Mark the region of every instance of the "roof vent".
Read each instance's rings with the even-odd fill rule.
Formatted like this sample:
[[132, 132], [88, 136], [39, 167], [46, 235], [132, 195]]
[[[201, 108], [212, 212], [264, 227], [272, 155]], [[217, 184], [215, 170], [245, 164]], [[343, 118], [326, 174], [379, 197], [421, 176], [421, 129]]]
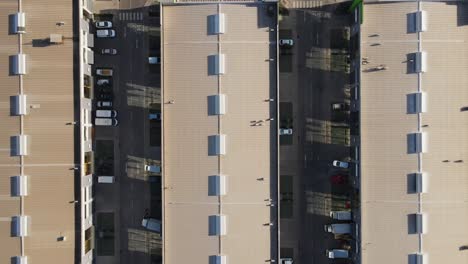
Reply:
[[29, 149], [28, 144], [29, 140], [29, 136], [25, 135], [16, 135], [18, 136], [13, 136], [11, 139], [11, 152], [12, 156], [24, 156], [29, 154]]
[[407, 112], [408, 114], [412, 114], [423, 113], [427, 111], [426, 100], [426, 94], [422, 92], [417, 93], [407, 94]]
[[216, 95], [208, 96], [208, 114], [211, 115], [224, 115], [226, 112], [226, 96], [223, 94], [220, 94]]
[[217, 236], [226, 235], [226, 216], [224, 215], [213, 215], [209, 216], [209, 235], [212, 236]]
[[11, 179], [11, 190], [12, 196], [27, 196], [28, 194], [28, 177], [26, 176], [13, 176]]
[[13, 15], [12, 32], [16, 34], [19, 34], [26, 33], [25, 17], [25, 13], [21, 12], [20, 12]]
[[408, 14], [408, 31], [411, 33], [422, 32], [427, 31], [427, 13], [424, 11], [419, 11], [412, 13]]
[[219, 135], [208, 136], [208, 155], [212, 156], [219, 155], [225, 155], [226, 153], [225, 138], [227, 137], [223, 134]]
[[22, 95], [18, 95], [12, 96], [12, 100], [11, 101], [12, 105], [11, 109], [12, 115], [24, 115], [28, 114], [27, 101], [27, 95], [21, 94]]
[[417, 213], [416, 214], [412, 214], [408, 215], [408, 233], [411, 234], [425, 234], [427, 231], [427, 214]]
[[29, 227], [30, 217], [28, 216], [14, 216], [12, 219], [12, 235], [16, 237], [24, 237], [29, 235]]
[[226, 195], [226, 178], [225, 176], [215, 175], [213, 176], [209, 176], [208, 179], [208, 195], [211, 196], [215, 196]]
[[26, 256], [15, 256], [13, 259], [13, 263], [16, 264], [27, 264], [28, 262], [28, 257]]
[[13, 56], [12, 57], [12, 70], [13, 74], [17, 75], [21, 75], [26, 74], [26, 55], [21, 53]]
[[223, 54], [218, 54], [214, 55], [210, 55], [208, 58], [208, 69], [209, 75], [217, 75], [224, 74], [225, 72], [225, 55]]
[[425, 52], [417, 52], [415, 53], [414, 54], [414, 62], [413, 60], [414, 68], [414, 72], [417, 73], [426, 72], [427, 70], [427, 53]]
[[221, 34], [225, 33], [225, 15], [224, 13], [221, 13], [217, 14], [208, 16], [209, 26], [209, 30], [210, 34]]
[[213, 256], [209, 256], [209, 264], [224, 264], [228, 263], [226, 261], [226, 256], [224, 255], [211, 255]]
[[408, 255], [408, 263], [411, 264], [423, 264], [427, 263], [427, 256], [424, 255], [424, 254], [414, 253], [416, 254], [412, 254]]
[[412, 133], [407, 135], [407, 141], [408, 153], [411, 154], [419, 153], [423, 153], [427, 152], [427, 140], [426, 133], [424, 132], [420, 132], [416, 133]]

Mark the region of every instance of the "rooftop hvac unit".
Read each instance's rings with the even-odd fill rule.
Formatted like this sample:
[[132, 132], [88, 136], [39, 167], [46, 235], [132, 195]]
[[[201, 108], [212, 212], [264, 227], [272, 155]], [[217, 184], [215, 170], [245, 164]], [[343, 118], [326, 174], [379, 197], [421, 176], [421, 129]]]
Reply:
[[208, 58], [208, 68], [209, 75], [216, 75], [225, 74], [225, 55], [223, 54], [217, 54], [215, 55], [210, 55]]
[[28, 141], [29, 143], [29, 136], [25, 135], [19, 135], [12, 137], [12, 147], [11, 145], [12, 155], [15, 156], [24, 156], [29, 154]]
[[208, 195], [211, 196], [215, 196], [226, 195], [226, 177], [224, 176], [218, 175], [208, 176]]
[[12, 196], [27, 196], [28, 194], [28, 177], [26, 176], [13, 176], [11, 180], [11, 184], [12, 184], [11, 188], [12, 192]]
[[213, 256], [209, 256], [209, 264], [224, 264], [228, 263], [226, 261], [226, 256], [224, 255], [211, 255]]
[[427, 70], [427, 53], [425, 52], [418, 52], [414, 53], [414, 72], [419, 73], [428, 71]]
[[409, 32], [414, 33], [427, 31], [427, 15], [426, 11], [419, 11], [412, 13], [408, 14], [408, 18]]
[[225, 143], [226, 135], [220, 134], [222, 135], [217, 135], [209, 136], [208, 139], [208, 153], [210, 156], [221, 155], [225, 155], [226, 153], [226, 148]]
[[12, 219], [12, 235], [16, 237], [24, 237], [29, 235], [29, 225], [30, 217], [28, 216], [14, 216]]
[[21, 75], [26, 74], [26, 55], [24, 54], [16, 54], [18, 55], [14, 55], [12, 59], [12, 68], [13, 74], [17, 75]]
[[12, 32], [16, 34], [26, 33], [25, 17], [25, 13], [21, 12], [20, 12], [13, 15], [13, 25]]
[[21, 94], [22, 95], [17, 95], [13, 96], [12, 104], [13, 102], [12, 111], [13, 109], [12, 114], [15, 115], [24, 115], [28, 114], [27, 99], [27, 95]]
[[412, 133], [407, 135], [407, 141], [408, 153], [411, 154], [419, 153], [423, 153], [427, 152], [427, 142], [426, 133], [424, 132], [420, 132], [416, 133]]
[[220, 13], [218, 14], [212, 15], [208, 17], [209, 21], [210, 33], [213, 34], [221, 34], [225, 33], [225, 15], [224, 13]]
[[423, 113], [427, 111], [426, 98], [426, 94], [422, 92], [417, 93], [407, 94], [407, 113], [412, 114]]
[[408, 257], [408, 263], [411, 264], [426, 264], [427, 262], [427, 256], [423, 254], [416, 253], [414, 254], [410, 254]]
[[226, 235], [226, 216], [224, 215], [213, 215], [209, 216], [209, 235], [212, 236], [217, 236]]
[[226, 112], [226, 96], [223, 94], [220, 94], [216, 95], [208, 96], [208, 108], [209, 115], [224, 115]]
[[28, 257], [26, 256], [15, 256], [13, 260], [13, 263], [16, 264], [28, 264]]

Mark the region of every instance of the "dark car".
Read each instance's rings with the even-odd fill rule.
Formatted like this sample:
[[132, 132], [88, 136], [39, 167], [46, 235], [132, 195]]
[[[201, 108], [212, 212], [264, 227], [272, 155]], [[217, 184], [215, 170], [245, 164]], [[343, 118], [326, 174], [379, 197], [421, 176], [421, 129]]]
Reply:
[[113, 97], [113, 94], [111, 93], [98, 93], [96, 97], [97, 99], [101, 100], [112, 101]]

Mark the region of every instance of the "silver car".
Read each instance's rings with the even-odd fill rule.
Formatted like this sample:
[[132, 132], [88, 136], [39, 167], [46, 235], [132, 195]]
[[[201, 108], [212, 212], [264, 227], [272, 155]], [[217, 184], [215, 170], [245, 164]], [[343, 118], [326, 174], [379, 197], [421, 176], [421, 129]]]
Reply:
[[99, 21], [95, 23], [96, 28], [103, 29], [113, 28], [112, 27], [112, 22], [110, 21]]

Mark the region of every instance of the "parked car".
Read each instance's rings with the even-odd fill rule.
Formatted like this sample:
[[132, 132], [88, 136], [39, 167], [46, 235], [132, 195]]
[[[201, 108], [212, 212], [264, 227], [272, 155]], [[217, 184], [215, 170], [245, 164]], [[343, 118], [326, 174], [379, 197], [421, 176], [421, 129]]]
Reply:
[[145, 171], [153, 173], [161, 173], [161, 166], [157, 165], [145, 165]]
[[352, 220], [352, 212], [350, 211], [330, 211], [330, 217], [337, 220], [348, 221]]
[[113, 74], [113, 70], [111, 69], [103, 68], [99, 68], [97, 69], [96, 70], [96, 75], [103, 76], [112, 76]]
[[160, 58], [158, 57], [148, 57], [148, 63], [151, 64], [160, 64], [161, 62]]
[[279, 131], [279, 135], [292, 135], [293, 131], [290, 127], [289, 129], [284, 128], [280, 128]]
[[117, 111], [113, 110], [96, 110], [95, 114], [96, 116], [96, 117], [113, 118], [117, 117]]
[[161, 113], [150, 113], [149, 116], [149, 120], [155, 120], [160, 121], [161, 119]]
[[344, 249], [332, 249], [330, 250], [326, 250], [326, 254], [329, 259], [336, 259], [341, 258], [339, 259], [349, 258], [349, 251]]
[[281, 46], [292, 46], [294, 45], [294, 41], [291, 39], [280, 39], [278, 43], [280, 47]]
[[142, 226], [147, 229], [151, 231], [153, 231], [157, 233], [161, 233], [161, 225], [162, 225], [160, 220], [158, 220], [151, 218], [144, 218], [142, 221]]
[[349, 163], [344, 161], [334, 160], [332, 164], [333, 164], [334, 168], [335, 167], [346, 169], [349, 168]]
[[349, 109], [349, 105], [345, 103], [341, 103], [343, 102], [339, 103], [332, 103], [332, 110], [335, 111], [345, 111]]
[[102, 107], [112, 107], [113, 104], [112, 101], [97, 101], [96, 105], [101, 108]]
[[115, 55], [117, 54], [117, 50], [114, 48], [103, 48], [105, 49], [101, 49], [101, 54], [106, 55]]
[[291, 258], [281, 258], [280, 260], [280, 264], [293, 264], [293, 259]]
[[111, 29], [100, 29], [102, 30], [97, 30], [96, 32], [96, 36], [99, 38], [111, 38], [115, 37], [115, 31]]
[[117, 126], [118, 124], [118, 120], [114, 118], [95, 118], [94, 120], [94, 124], [97, 126]]
[[112, 22], [110, 21], [97, 21], [95, 24], [96, 28], [103, 29], [107, 29], [112, 28]]
[[97, 85], [101, 86], [108, 85], [110, 84], [110, 80], [108, 79], [98, 79], [97, 81]]

